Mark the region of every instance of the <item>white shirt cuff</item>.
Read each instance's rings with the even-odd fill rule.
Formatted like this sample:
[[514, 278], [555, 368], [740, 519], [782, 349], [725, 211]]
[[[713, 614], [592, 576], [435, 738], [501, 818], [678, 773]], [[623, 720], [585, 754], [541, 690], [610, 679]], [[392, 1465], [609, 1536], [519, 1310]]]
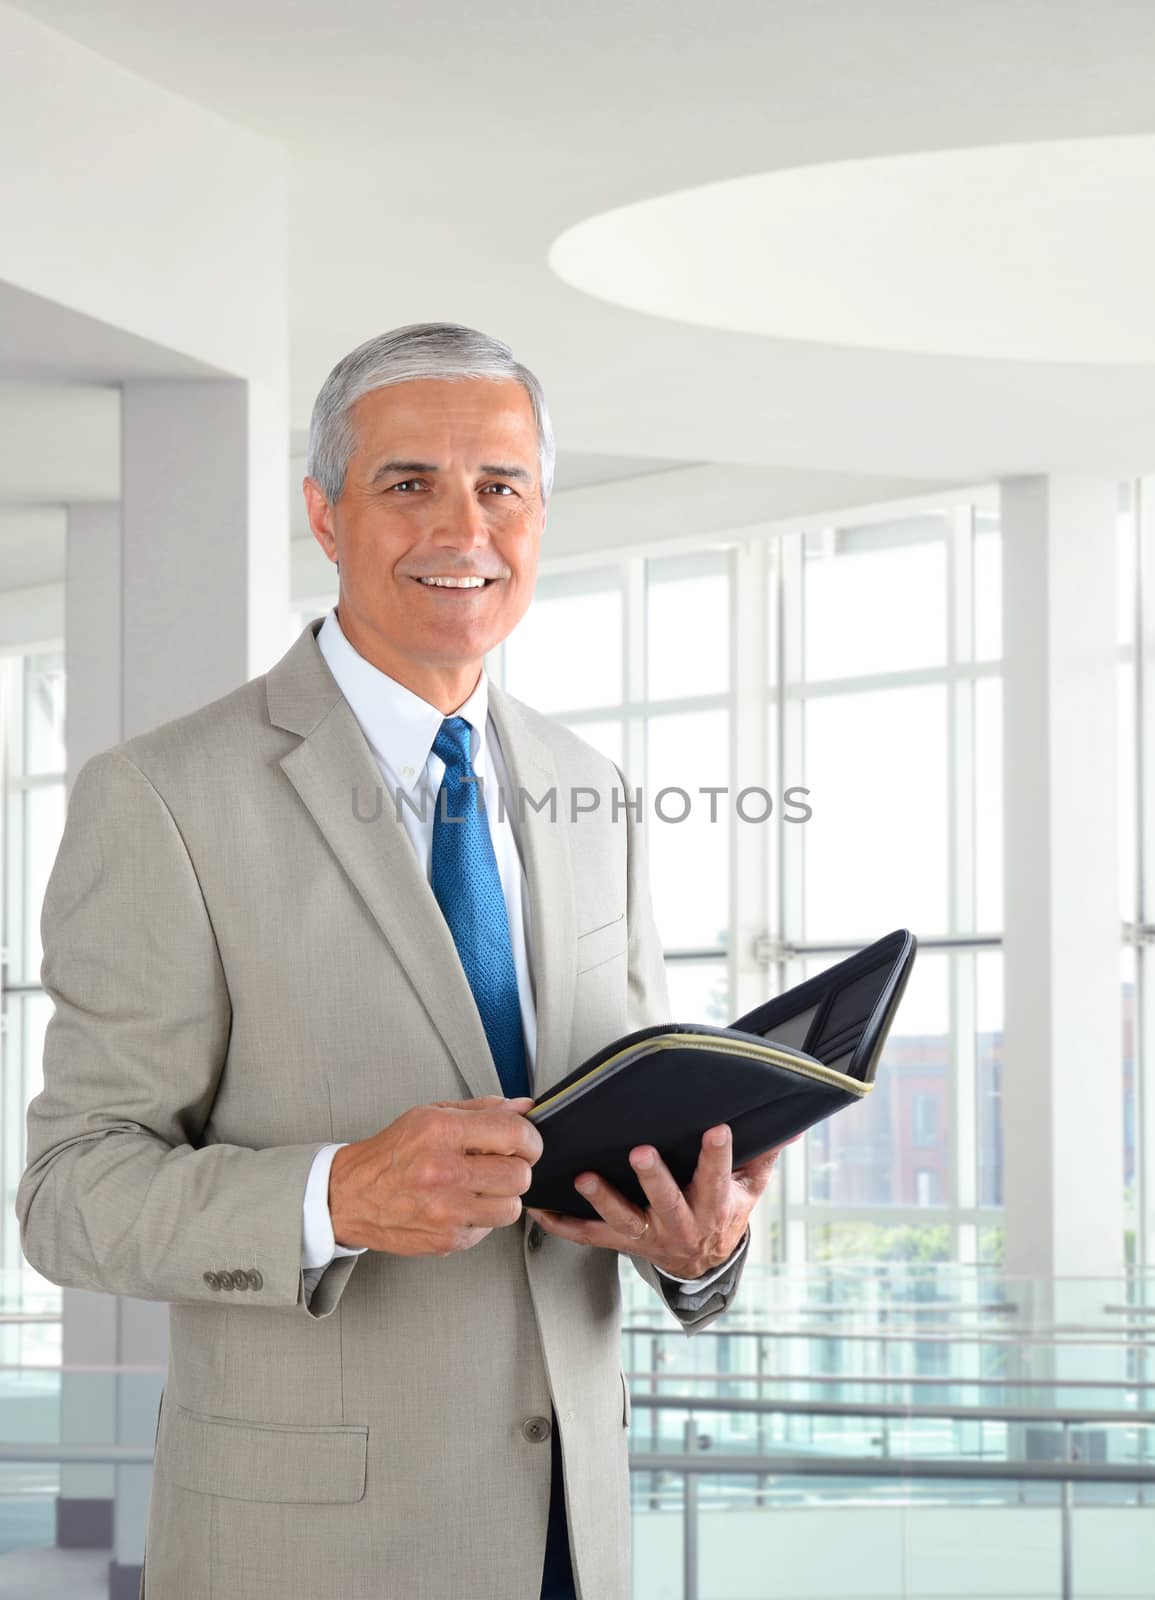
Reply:
[[746, 1233], [729, 1258], [719, 1266], [709, 1272], [695, 1279], [687, 1280], [676, 1277], [655, 1264], [655, 1270], [663, 1277], [691, 1291], [704, 1289], [727, 1273], [741, 1258], [744, 1251], [748, 1246], [750, 1237], [749, 1226]]
[[364, 1248], [343, 1247], [335, 1242], [328, 1202], [328, 1187], [334, 1153], [345, 1146], [339, 1142], [323, 1146], [316, 1154], [309, 1172], [303, 1202], [302, 1251], [302, 1269], [325, 1269], [337, 1257], [364, 1253]]

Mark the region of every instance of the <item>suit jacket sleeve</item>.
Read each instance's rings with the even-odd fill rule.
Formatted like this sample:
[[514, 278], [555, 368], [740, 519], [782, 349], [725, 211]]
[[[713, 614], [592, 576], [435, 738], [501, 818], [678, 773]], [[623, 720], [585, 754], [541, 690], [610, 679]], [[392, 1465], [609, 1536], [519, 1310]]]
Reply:
[[[623, 809], [627, 825], [627, 870], [628, 986], [626, 1031], [672, 1020], [660, 937], [654, 920], [649, 883], [645, 820], [639, 823], [631, 807]], [[654, 1289], [688, 1335], [704, 1329], [727, 1309], [736, 1293], [747, 1255], [748, 1232], [735, 1251], [733, 1264], [724, 1275], [700, 1291], [687, 1291], [659, 1273], [650, 1262], [631, 1253], [628, 1257], [641, 1277]], [[621, 770], [614, 764], [628, 799], [633, 794]]]
[[[302, 1276], [302, 1203], [317, 1143], [252, 1149], [212, 1141], [210, 1120], [214, 1097], [226, 1061], [231, 1021], [230, 997], [212, 926], [192, 862], [170, 810], [144, 773], [116, 748], [91, 759], [78, 774], [42, 909], [42, 983], [56, 1006], [44, 1039], [44, 1086], [28, 1109], [28, 1161], [16, 1198], [24, 1252], [33, 1266], [55, 1284], [156, 1300], [286, 1308], [309, 1317], [333, 1311], [357, 1258], [335, 1260], [307, 1305]], [[212, 1286], [211, 1273], [245, 1271], [254, 1287], [224, 1296]]]

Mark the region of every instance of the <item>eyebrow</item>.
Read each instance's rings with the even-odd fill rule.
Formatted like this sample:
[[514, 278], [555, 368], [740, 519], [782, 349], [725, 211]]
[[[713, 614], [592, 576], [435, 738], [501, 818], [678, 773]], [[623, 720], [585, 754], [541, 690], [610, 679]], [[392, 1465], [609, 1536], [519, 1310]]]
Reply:
[[[412, 460], [394, 460], [383, 462], [374, 472], [371, 482], [376, 483], [385, 477], [399, 473], [437, 473], [440, 469], [437, 464]], [[482, 464], [479, 470], [486, 475], [509, 478], [528, 482], [532, 481], [532, 474], [520, 466], [504, 464]]]
[[434, 472], [438, 470], [436, 464], [412, 460], [393, 459], [382, 463], [376, 470], [371, 481], [375, 483], [382, 478], [397, 473], [423, 473]]

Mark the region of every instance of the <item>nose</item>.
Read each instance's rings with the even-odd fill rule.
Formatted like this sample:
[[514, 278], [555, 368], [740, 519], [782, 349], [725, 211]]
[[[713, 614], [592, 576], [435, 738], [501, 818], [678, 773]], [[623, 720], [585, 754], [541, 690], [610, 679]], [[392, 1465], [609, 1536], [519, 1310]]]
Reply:
[[489, 542], [489, 532], [483, 509], [476, 497], [468, 488], [459, 487], [441, 499], [438, 508], [440, 513], [431, 532], [432, 542], [439, 547], [452, 550], [465, 556]]

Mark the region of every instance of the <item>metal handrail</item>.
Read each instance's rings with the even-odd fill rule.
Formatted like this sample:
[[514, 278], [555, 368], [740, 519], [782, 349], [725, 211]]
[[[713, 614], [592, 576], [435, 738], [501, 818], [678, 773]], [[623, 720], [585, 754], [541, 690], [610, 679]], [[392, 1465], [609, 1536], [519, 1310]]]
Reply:
[[105, 1465], [150, 1465], [154, 1459], [154, 1449], [150, 1446], [140, 1446], [33, 1442], [19, 1443], [0, 1441], [0, 1463], [42, 1463]]
[[710, 1372], [640, 1369], [627, 1372], [626, 1378], [659, 1383], [701, 1381], [733, 1383], [755, 1383], [770, 1386], [781, 1384], [811, 1384], [821, 1386], [857, 1385], [887, 1387], [912, 1386], [966, 1388], [1023, 1388], [1104, 1389], [1134, 1392], [1155, 1389], [1155, 1382], [1125, 1379], [1024, 1378], [986, 1377], [942, 1377], [919, 1375], [841, 1375], [726, 1371]]
[[635, 1394], [631, 1391], [632, 1406], [659, 1410], [754, 1414], [769, 1414], [899, 1420], [938, 1420], [985, 1423], [1031, 1423], [1075, 1426], [1093, 1424], [1155, 1427], [1155, 1413], [1111, 1409], [1094, 1411], [1065, 1408], [1018, 1407], [993, 1410], [949, 1405], [904, 1406], [886, 1402], [871, 1403], [826, 1401], [743, 1399], [736, 1405], [733, 1400], [716, 1396], [699, 1397]]
[[[1047, 1329], [1037, 1333], [1011, 1329], [985, 1336], [969, 1333], [962, 1335], [956, 1330], [914, 1329], [907, 1331], [890, 1330], [868, 1333], [834, 1331], [830, 1332], [814, 1329], [727, 1328], [718, 1330], [718, 1335], [728, 1339], [819, 1340], [837, 1340], [847, 1343], [935, 1343], [964, 1344], [968, 1347], [1015, 1348], [1027, 1344], [1065, 1350], [1072, 1349], [1105, 1348], [1134, 1352], [1137, 1348], [1135, 1339], [1103, 1338], [1073, 1338], [1061, 1339], [1045, 1336]], [[653, 1336], [656, 1332], [676, 1334], [679, 1330], [661, 1321], [661, 1312], [655, 1312], [655, 1323], [624, 1326], [621, 1333]], [[1077, 1333], [1078, 1325], [1058, 1325], [1054, 1331]], [[1143, 1330], [1151, 1335], [1150, 1348], [1155, 1351], [1155, 1329]]]
[[1049, 1462], [954, 1461], [901, 1457], [855, 1457], [792, 1455], [747, 1455], [707, 1453], [630, 1453], [631, 1470], [655, 1472], [673, 1472], [689, 1476], [797, 1476], [955, 1480], [1143, 1485], [1155, 1483], [1155, 1467], [1065, 1461]]
[[903, 1301], [892, 1305], [883, 1304], [864, 1310], [861, 1306], [824, 1304], [820, 1302], [811, 1304], [795, 1304], [785, 1308], [795, 1315], [814, 1315], [837, 1316], [886, 1315], [899, 1312], [919, 1314], [952, 1315], [965, 1312], [976, 1315], [1017, 1315], [1022, 1309], [1017, 1302], [994, 1301], [981, 1303], [931, 1301], [922, 1305], [914, 1301]]
[[132, 1374], [166, 1375], [169, 1367], [162, 1364], [92, 1363], [24, 1363], [0, 1363], [0, 1373], [12, 1372], [25, 1373], [102, 1373], [119, 1375]]

